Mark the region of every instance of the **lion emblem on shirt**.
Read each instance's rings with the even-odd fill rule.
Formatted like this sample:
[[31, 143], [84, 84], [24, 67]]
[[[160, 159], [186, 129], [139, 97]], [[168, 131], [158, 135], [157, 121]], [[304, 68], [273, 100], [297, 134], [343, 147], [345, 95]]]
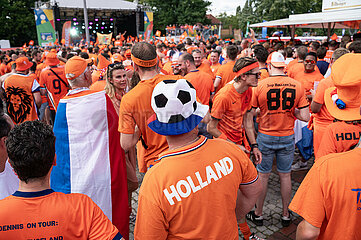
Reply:
[[8, 113], [12, 120], [17, 124], [22, 123], [30, 113], [32, 106], [32, 101], [30, 96], [26, 91], [21, 88], [17, 87], [11, 87], [13, 86], [6, 88], [6, 99], [8, 111]]

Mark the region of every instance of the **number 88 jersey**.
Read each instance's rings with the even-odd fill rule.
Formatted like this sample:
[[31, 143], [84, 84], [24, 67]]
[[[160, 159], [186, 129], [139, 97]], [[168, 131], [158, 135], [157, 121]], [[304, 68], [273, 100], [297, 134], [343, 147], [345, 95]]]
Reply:
[[286, 76], [271, 76], [258, 83], [258, 86], [254, 89], [251, 103], [253, 108], [260, 108], [259, 123], [259, 132], [273, 136], [288, 136], [294, 134], [294, 123], [295, 119], [294, 114], [295, 108], [301, 109], [309, 106], [308, 102], [306, 99], [305, 91], [300, 82]]
[[[43, 89], [46, 86], [47, 89], [51, 94], [53, 98], [56, 108], [61, 98], [63, 98], [67, 93], [69, 89], [68, 87], [69, 85], [65, 75], [65, 71], [64, 66], [57, 66], [59, 67], [54, 67], [50, 68], [59, 76], [57, 76], [51, 71], [49, 67], [48, 67], [44, 69], [43, 70], [40, 75], [40, 84]], [[54, 108], [48, 96], [48, 100], [50, 109], [54, 111]], [[64, 84], [65, 81], [67, 85]], [[58, 78], [60, 77], [61, 79]]]

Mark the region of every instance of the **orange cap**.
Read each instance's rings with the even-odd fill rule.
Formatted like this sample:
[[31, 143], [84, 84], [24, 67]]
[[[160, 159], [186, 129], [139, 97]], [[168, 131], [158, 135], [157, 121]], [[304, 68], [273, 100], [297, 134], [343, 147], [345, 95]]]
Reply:
[[88, 65], [92, 63], [92, 60], [90, 59], [84, 59], [78, 56], [74, 56], [67, 61], [65, 65], [65, 71], [66, 77], [68, 80], [72, 80], [78, 77], [83, 73], [84, 73]]
[[60, 62], [56, 54], [57, 53], [51, 52], [49, 53], [48, 53], [45, 60], [45, 64], [49, 66], [54, 66], [59, 64]]
[[29, 61], [27, 57], [21, 57], [17, 59], [16, 58], [15, 64], [16, 62], [16, 71], [24, 71], [28, 69], [32, 66], [33, 66], [33, 63]]
[[121, 55], [119, 53], [115, 53], [112, 57], [113, 59], [113, 63], [119, 62], [123, 61], [121, 59]]
[[348, 53], [344, 55], [335, 61], [331, 68], [331, 76], [335, 87], [330, 88], [326, 89], [324, 96], [326, 106], [331, 115], [337, 119], [347, 121], [361, 120], [361, 112], [360, 114], [361, 106], [361, 76], [358, 71], [359, 66], [361, 61], [361, 54]]

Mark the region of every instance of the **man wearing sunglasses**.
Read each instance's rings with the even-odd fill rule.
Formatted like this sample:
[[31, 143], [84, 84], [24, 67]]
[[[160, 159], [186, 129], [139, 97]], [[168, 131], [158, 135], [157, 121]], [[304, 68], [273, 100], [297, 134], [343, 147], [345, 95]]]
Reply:
[[283, 212], [281, 216], [281, 222], [284, 227], [289, 226], [291, 222], [291, 217], [288, 208], [290, 202], [292, 186], [291, 183], [291, 168], [294, 158], [294, 117], [304, 121], [308, 121], [310, 117], [308, 107], [308, 103], [305, 97], [305, 92], [300, 83], [284, 74], [285, 60], [282, 54], [278, 52], [273, 52], [267, 60], [270, 77], [265, 79], [258, 84], [257, 88], [254, 89], [251, 102], [252, 108], [251, 113], [255, 114], [257, 108], [260, 108], [259, 120], [259, 132], [257, 138], [258, 147], [262, 154], [262, 161], [257, 167], [262, 185], [262, 192], [256, 203], [257, 208], [253, 211], [247, 214], [247, 218], [254, 222], [258, 226], [263, 226], [263, 206], [267, 191], [268, 181], [272, 168], [274, 156], [276, 156], [277, 170], [280, 177], [281, 193], [283, 208]]
[[324, 78], [322, 74], [320, 73], [318, 69], [316, 70], [317, 57], [316, 53], [312, 52], [309, 52], [306, 56], [305, 60], [303, 61], [304, 67], [304, 71], [299, 71], [295, 73], [293, 78], [301, 83], [304, 88], [306, 92], [307, 97], [310, 102], [312, 101], [312, 97], [311, 90], [314, 90], [314, 83], [318, 81], [320, 81]]

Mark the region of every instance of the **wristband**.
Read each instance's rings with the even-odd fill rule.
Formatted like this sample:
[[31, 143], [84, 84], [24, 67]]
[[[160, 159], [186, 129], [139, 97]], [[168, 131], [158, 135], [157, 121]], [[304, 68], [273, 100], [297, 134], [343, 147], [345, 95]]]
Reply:
[[256, 142], [255, 144], [251, 144], [251, 150], [252, 152], [254, 148], [258, 148], [258, 144]]
[[222, 139], [227, 140], [227, 137], [223, 132], [218, 138]]

